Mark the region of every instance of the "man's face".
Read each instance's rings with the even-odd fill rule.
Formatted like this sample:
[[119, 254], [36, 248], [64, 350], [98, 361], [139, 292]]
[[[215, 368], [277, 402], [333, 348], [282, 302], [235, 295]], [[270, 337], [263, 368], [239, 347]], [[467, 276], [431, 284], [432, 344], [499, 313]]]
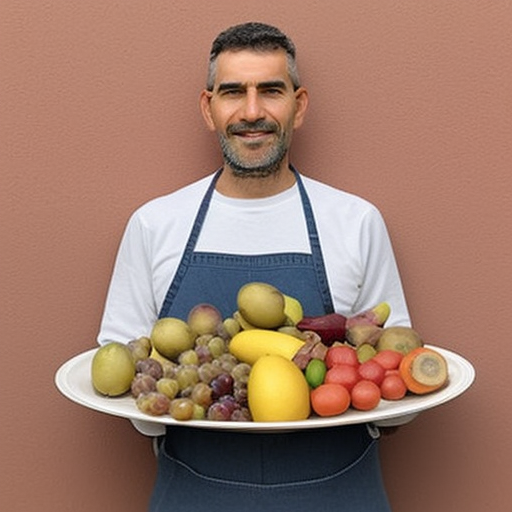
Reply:
[[290, 146], [293, 130], [301, 124], [307, 101], [307, 95], [303, 89], [294, 90], [288, 72], [286, 53], [282, 50], [270, 52], [255, 52], [247, 50], [223, 52], [218, 56], [213, 92], [203, 92], [201, 104], [208, 127], [217, 132], [226, 164], [235, 175], [242, 177], [267, 176], [276, 172], [284, 166], [288, 167], [288, 150]]

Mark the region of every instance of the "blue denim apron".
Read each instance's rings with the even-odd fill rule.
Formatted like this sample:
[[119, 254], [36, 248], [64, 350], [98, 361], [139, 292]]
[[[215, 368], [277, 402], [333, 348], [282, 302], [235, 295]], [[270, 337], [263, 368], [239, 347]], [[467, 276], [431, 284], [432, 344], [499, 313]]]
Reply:
[[[297, 512], [308, 511], [391, 512], [383, 485], [378, 457], [378, 443], [365, 424], [283, 432], [250, 432], [192, 428], [184, 426], [168, 426], [159, 454], [157, 478], [150, 505], [150, 512], [250, 512], [254, 511]], [[229, 316], [236, 310], [236, 298], [239, 288], [247, 282], [260, 281], [271, 283], [284, 292], [299, 299], [307, 316], [333, 312], [333, 307], [312, 209], [299, 174], [293, 168], [302, 200], [312, 254], [269, 254], [253, 256], [207, 253], [194, 251], [220, 171], [216, 174], [201, 204], [180, 264], [163, 304], [159, 317], [173, 316], [185, 319], [193, 306], [200, 302], [208, 302], [217, 306], [224, 316]]]

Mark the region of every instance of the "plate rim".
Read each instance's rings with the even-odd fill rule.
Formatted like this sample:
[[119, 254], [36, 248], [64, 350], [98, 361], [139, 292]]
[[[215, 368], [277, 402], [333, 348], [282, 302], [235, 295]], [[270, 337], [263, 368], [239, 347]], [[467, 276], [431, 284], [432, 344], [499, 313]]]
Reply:
[[[461, 378], [456, 382], [449, 381], [447, 387], [427, 395], [410, 397], [409, 402], [403, 402], [408, 398], [393, 402], [383, 399], [378, 407], [370, 411], [357, 411], [352, 409], [338, 416], [326, 417], [314, 416], [302, 421], [280, 422], [240, 422], [201, 420], [178, 421], [167, 415], [154, 417], [141, 412], [136, 407], [134, 399], [127, 393], [119, 397], [107, 397], [95, 392], [91, 385], [91, 397], [76, 390], [70, 382], [71, 373], [81, 364], [90, 363], [99, 346], [77, 354], [66, 361], [56, 371], [54, 379], [57, 389], [68, 399], [84, 407], [113, 416], [164, 426], [179, 426], [210, 429], [251, 431], [258, 432], [308, 429], [383, 421], [415, 414], [440, 406], [460, 396], [473, 384], [476, 374], [474, 366], [461, 355], [448, 349], [425, 343], [425, 347], [436, 349], [445, 357], [453, 373], [454, 367], [461, 371]], [[126, 405], [126, 398], [133, 402], [133, 407]]]

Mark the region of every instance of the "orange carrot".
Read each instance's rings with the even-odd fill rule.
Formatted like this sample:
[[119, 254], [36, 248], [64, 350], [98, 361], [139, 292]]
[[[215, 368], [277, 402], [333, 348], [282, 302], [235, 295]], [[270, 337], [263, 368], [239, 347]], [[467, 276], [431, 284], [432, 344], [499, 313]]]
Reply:
[[438, 352], [427, 347], [421, 347], [413, 350], [403, 357], [399, 367], [400, 374], [408, 390], [413, 393], [421, 395], [429, 393], [441, 388], [448, 381], [448, 370], [445, 358]]

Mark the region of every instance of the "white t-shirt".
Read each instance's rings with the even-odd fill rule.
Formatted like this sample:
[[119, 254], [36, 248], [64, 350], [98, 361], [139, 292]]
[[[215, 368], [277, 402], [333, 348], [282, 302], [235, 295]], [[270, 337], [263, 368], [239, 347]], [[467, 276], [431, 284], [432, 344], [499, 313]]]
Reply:
[[[211, 175], [173, 193], [151, 200], [134, 212], [127, 225], [118, 253], [110, 285], [98, 340], [101, 345], [112, 340], [124, 342], [143, 336], [149, 335], [179, 263], [201, 201], [212, 179]], [[303, 176], [303, 180], [314, 214], [335, 311], [348, 317], [385, 301], [391, 304], [391, 315], [386, 325], [411, 325], [392, 248], [384, 222], [378, 210], [366, 200]], [[201, 251], [249, 255], [284, 252], [311, 252], [299, 190], [296, 185], [282, 193], [263, 199], [233, 199], [214, 192], [196, 250]]]

